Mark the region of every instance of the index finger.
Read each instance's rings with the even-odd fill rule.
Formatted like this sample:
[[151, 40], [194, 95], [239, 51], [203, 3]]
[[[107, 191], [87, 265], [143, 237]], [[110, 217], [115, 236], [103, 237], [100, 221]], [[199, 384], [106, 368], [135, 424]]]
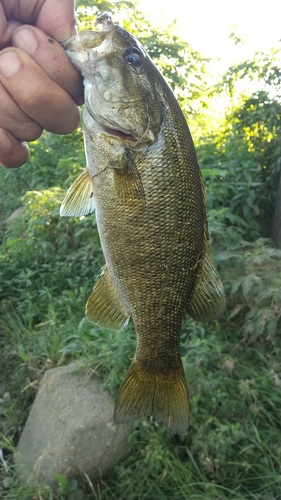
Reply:
[[13, 36], [13, 44], [17, 47], [28, 53], [37, 64], [46, 72], [48, 76], [70, 94], [73, 99], [79, 104], [83, 104], [83, 87], [81, 74], [74, 68], [61, 45], [48, 36], [42, 31], [37, 28], [27, 25], [17, 28]]
[[[30, 0], [21, 2], [17, 0], [1, 0], [0, 5], [0, 26], [2, 29], [1, 22], [5, 24], [8, 29], [11, 38], [12, 33], [16, 27], [22, 24], [29, 24], [37, 27], [41, 29], [47, 34], [59, 41], [63, 41], [69, 38], [75, 34], [74, 0]], [[15, 22], [18, 24], [12, 29]], [[3, 29], [0, 32], [2, 37]]]
[[1, 49], [10, 44], [11, 44], [12, 35], [16, 28], [20, 26], [21, 24], [20, 22], [15, 19], [8, 21], [4, 12], [3, 6], [1, 2], [0, 3], [0, 49]]
[[36, 21], [36, 27], [37, 27], [52, 37], [61, 42], [66, 40], [76, 34], [75, 23], [74, 2], [70, 0], [49, 0], [45, 0], [45, 1], [40, 11]]

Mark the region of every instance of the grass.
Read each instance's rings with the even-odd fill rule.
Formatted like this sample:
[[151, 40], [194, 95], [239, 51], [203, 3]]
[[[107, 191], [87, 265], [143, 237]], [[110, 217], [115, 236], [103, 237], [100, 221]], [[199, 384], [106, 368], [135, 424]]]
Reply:
[[281, 350], [280, 331], [281, 307], [281, 254], [263, 239], [251, 244], [239, 241], [234, 249], [225, 240], [216, 251], [227, 294], [227, 313], [219, 321], [200, 324], [186, 317], [182, 331], [181, 351], [191, 398], [191, 420], [189, 436], [174, 436], [147, 419], [136, 423], [130, 438], [132, 453], [125, 461], [114, 468], [109, 475], [93, 483], [85, 474], [73, 481], [61, 476], [57, 477], [58, 488], [56, 493], [45, 487], [21, 486], [12, 457], [40, 381], [46, 370], [81, 359], [100, 375], [106, 389], [115, 395], [128, 367], [135, 348], [135, 336], [132, 324], [122, 333], [107, 331], [90, 324], [84, 317], [84, 305], [99, 274], [102, 261], [94, 217], [75, 219], [59, 219], [58, 208], [64, 191], [54, 187], [47, 190], [27, 193], [23, 199], [25, 209], [20, 218], [7, 226], [2, 224], [3, 241], [0, 250], [0, 449], [0, 498], [8, 500], [200, 500], [281, 500], [281, 373], [280, 368]]
[[8, 308], [1, 322], [3, 362], [2, 366], [5, 391], [10, 395], [1, 405], [2, 418], [1, 423], [3, 457], [1, 499], [47, 500], [81, 498], [89, 499], [172, 500], [198, 499], [203, 500], [237, 499], [276, 500], [281, 497], [280, 459], [281, 455], [280, 437], [281, 407], [280, 388], [274, 377], [280, 358], [280, 344], [271, 341], [241, 346], [238, 332], [231, 332], [226, 340], [219, 324], [206, 329], [190, 320], [186, 321], [183, 331], [182, 351], [191, 398], [191, 428], [188, 437], [173, 436], [162, 428], [147, 420], [137, 422], [130, 438], [133, 451], [127, 460], [113, 469], [108, 477], [102, 478], [93, 485], [87, 476], [73, 483], [65, 478], [60, 478], [59, 492], [55, 494], [47, 488], [36, 489], [20, 486], [12, 461], [12, 453], [34, 397], [40, 380], [46, 369], [66, 363], [78, 357], [86, 359], [102, 377], [106, 386], [112, 393], [116, 392], [127, 368], [134, 348], [134, 334], [132, 328], [122, 334], [104, 331], [77, 317], [67, 324], [61, 323], [50, 318], [31, 332], [16, 311]]

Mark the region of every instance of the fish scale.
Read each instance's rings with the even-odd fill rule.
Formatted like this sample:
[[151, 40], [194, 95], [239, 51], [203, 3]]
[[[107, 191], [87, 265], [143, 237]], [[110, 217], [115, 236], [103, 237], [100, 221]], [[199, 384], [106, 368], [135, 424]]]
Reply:
[[103, 327], [117, 330], [125, 327], [131, 315], [135, 326], [137, 341], [136, 352], [126, 377], [117, 396], [114, 413], [115, 423], [124, 423], [149, 415], [173, 432], [184, 434], [188, 430], [189, 408], [188, 394], [179, 348], [182, 319], [185, 309], [197, 320], [215, 318], [223, 311], [225, 304], [223, 287], [210, 254], [204, 189], [193, 143], [186, 121], [172, 91], [140, 43], [124, 29], [115, 25], [109, 14], [105, 13], [96, 20], [97, 31], [82, 32], [65, 43], [65, 47], [71, 60], [84, 76], [85, 100], [82, 117], [87, 163], [87, 168], [69, 190], [61, 208], [61, 215], [87, 214], [95, 209], [97, 226], [105, 261], [101, 276], [86, 304], [86, 317]]

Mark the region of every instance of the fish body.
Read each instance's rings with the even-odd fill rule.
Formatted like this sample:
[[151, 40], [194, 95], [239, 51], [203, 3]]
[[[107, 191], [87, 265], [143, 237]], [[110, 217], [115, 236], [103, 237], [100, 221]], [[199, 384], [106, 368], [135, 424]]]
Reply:
[[193, 143], [185, 118], [172, 91], [140, 43], [125, 30], [114, 24], [109, 14], [105, 13], [97, 19], [97, 30], [82, 32], [65, 43], [65, 47], [71, 60], [84, 76], [85, 100], [82, 116], [87, 164], [87, 168], [69, 189], [61, 208], [61, 215], [82, 215], [95, 210], [97, 226], [105, 260], [101, 276], [87, 302], [86, 315], [90, 320], [104, 327], [117, 330], [125, 327], [131, 315], [135, 326], [137, 341], [136, 352], [125, 380], [117, 396], [113, 418], [116, 423], [125, 423], [150, 414], [174, 433], [184, 434], [188, 431], [189, 408], [188, 394], [179, 348], [182, 319], [185, 309], [195, 318], [200, 320], [216, 318], [224, 308], [225, 302], [223, 287], [210, 255], [204, 189]]

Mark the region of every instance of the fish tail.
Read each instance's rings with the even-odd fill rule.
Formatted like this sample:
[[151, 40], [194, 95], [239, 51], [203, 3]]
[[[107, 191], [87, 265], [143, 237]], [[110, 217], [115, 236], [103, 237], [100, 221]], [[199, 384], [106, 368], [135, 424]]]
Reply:
[[116, 424], [125, 423], [136, 420], [145, 416], [153, 416], [156, 421], [162, 424], [169, 429], [172, 433], [184, 434], [188, 431], [189, 409], [189, 402], [184, 371], [182, 363], [178, 370], [167, 374], [153, 374], [142, 371], [139, 367], [136, 360], [133, 360], [130, 367], [124, 382], [120, 389], [116, 400], [114, 412], [114, 421]]

